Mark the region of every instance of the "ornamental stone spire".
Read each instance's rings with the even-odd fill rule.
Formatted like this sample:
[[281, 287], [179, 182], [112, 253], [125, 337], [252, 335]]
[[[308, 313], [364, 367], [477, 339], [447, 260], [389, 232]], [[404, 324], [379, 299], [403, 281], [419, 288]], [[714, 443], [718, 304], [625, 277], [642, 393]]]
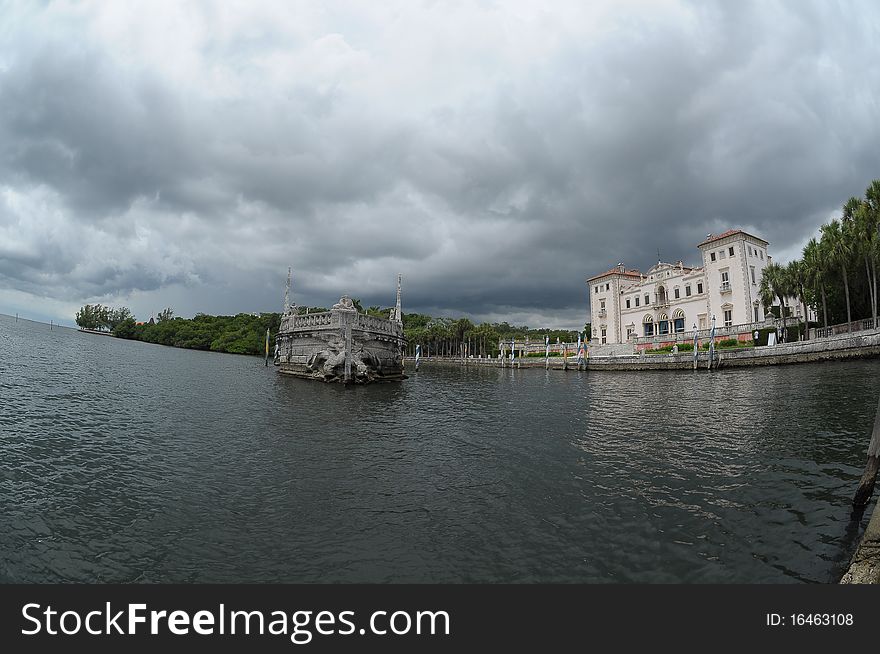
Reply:
[[291, 309], [290, 302], [289, 298], [290, 298], [291, 272], [291, 267], [289, 267], [288, 272], [284, 300], [283, 313], [286, 315], [290, 313]]
[[402, 275], [398, 273], [397, 286], [396, 302], [395, 313], [395, 318], [398, 324], [402, 324], [401, 294], [401, 283]]

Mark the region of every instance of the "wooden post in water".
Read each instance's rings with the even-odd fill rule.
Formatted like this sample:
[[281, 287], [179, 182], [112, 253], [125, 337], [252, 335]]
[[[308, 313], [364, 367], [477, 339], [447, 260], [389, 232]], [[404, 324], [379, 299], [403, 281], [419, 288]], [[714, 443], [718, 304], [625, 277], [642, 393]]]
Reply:
[[852, 517], [856, 520], [860, 518], [872, 496], [877, 476], [880, 469], [880, 399], [878, 404], [872, 436], [868, 447], [866, 467], [852, 501], [853, 507]]

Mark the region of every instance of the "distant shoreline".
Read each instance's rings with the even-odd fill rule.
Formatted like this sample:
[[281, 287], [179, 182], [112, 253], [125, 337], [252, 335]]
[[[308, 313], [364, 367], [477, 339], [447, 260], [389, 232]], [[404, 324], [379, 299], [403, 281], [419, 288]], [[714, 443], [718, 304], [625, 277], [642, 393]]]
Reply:
[[89, 329], [80, 327], [77, 331], [93, 334], [107, 336], [112, 336], [112, 333], [109, 331], [105, 331]]

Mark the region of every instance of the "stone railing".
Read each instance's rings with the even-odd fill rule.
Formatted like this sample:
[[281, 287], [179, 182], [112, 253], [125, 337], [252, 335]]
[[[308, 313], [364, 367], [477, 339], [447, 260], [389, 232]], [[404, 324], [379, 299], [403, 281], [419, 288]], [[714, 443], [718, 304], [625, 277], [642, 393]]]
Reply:
[[[679, 332], [632, 338], [632, 344], [637, 345], [667, 343], [674, 342], [689, 342], [694, 340], [694, 329]], [[762, 321], [728, 326], [716, 326], [715, 333], [715, 338], [730, 338], [746, 334], [750, 335], [756, 330], [762, 329], [773, 324]], [[712, 329], [697, 330], [697, 335], [700, 341], [709, 338]]]
[[394, 335], [402, 335], [402, 327], [397, 323], [388, 319], [365, 315], [360, 313], [356, 315], [354, 326], [364, 330]]
[[[324, 312], [292, 316], [289, 320], [289, 329], [339, 327], [343, 322], [339, 314], [344, 312], [331, 310]], [[354, 319], [351, 323], [354, 328], [374, 332], [398, 336], [402, 336], [402, 327], [397, 323], [388, 319], [375, 317], [350, 311], [346, 313], [354, 314]]]
[[290, 328], [315, 327], [321, 327], [333, 325], [333, 316], [331, 311], [324, 312], [316, 313], [292, 316], [289, 323]]
[[825, 338], [837, 335], [871, 330], [880, 328], [880, 318], [876, 324], [873, 318], [868, 318], [846, 323], [820, 328], [810, 328], [810, 338]]

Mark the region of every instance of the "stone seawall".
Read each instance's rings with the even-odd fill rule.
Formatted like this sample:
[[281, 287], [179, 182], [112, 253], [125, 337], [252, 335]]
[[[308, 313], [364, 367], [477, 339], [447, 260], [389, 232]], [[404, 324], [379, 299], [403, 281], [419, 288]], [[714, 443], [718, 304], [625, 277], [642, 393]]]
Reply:
[[[777, 365], [880, 356], [880, 331], [874, 331], [840, 335], [822, 339], [743, 349], [720, 349], [715, 352], [720, 358], [720, 368]], [[620, 357], [592, 357], [587, 366], [589, 370], [644, 370], [693, 369], [693, 352], [675, 354], [635, 355]], [[698, 366], [703, 369], [708, 366], [708, 351], [699, 351]]]
[[880, 584], [880, 503], [878, 503], [873, 510], [870, 520], [862, 539], [851, 561], [849, 568], [842, 578], [840, 584]]
[[[880, 356], [880, 329], [813, 340], [752, 348], [715, 350], [722, 368], [753, 366], [781, 365]], [[581, 368], [591, 370], [693, 370], [693, 352], [675, 354], [631, 355], [602, 357], [596, 356], [588, 358]], [[439, 363], [461, 365], [480, 365], [501, 366], [500, 359], [467, 359], [465, 363], [459, 358], [422, 358], [422, 365]], [[506, 359], [503, 367], [526, 368], [545, 368], [545, 359], [527, 357], [512, 363]], [[698, 368], [705, 369], [708, 365], [708, 352], [701, 350], [698, 355]], [[562, 357], [551, 357], [549, 368], [554, 369], [564, 369]], [[576, 357], [568, 357], [567, 370], [577, 370]], [[407, 369], [412, 370], [414, 365], [413, 359], [407, 358]]]

